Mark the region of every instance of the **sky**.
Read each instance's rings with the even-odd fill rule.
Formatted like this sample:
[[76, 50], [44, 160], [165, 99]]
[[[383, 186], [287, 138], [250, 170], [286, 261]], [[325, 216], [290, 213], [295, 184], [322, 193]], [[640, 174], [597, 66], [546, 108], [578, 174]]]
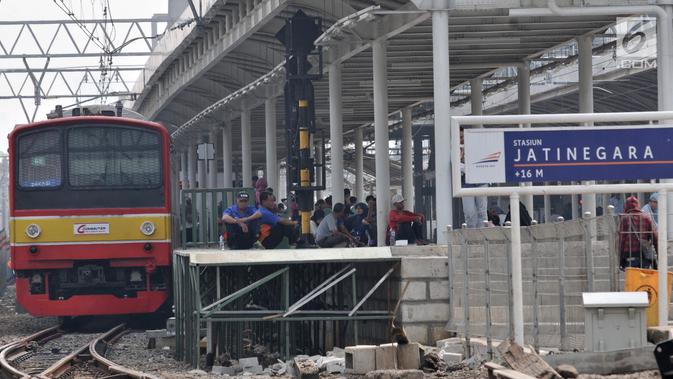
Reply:
[[[133, 18], [149, 18], [156, 13], [167, 13], [167, 0], [0, 0], [0, 43], [7, 49], [11, 47], [20, 31], [20, 26], [1, 25], [5, 21], [67, 20], [68, 16], [58, 5], [71, 9], [77, 19], [103, 19], [103, 6], [108, 3], [112, 19]], [[7, 134], [18, 124], [26, 123], [26, 117], [18, 100], [0, 99], [0, 152], [7, 152]], [[74, 51], [74, 47], [63, 30], [59, 31], [55, 38], [56, 26], [43, 25], [34, 27], [35, 36], [45, 48], [53, 38], [52, 52]], [[49, 63], [49, 68], [64, 67], [99, 67], [100, 57], [78, 58], [52, 58]], [[22, 59], [12, 59], [2, 58], [0, 62], [0, 96], [11, 95], [11, 90], [1, 73], [9, 69], [25, 68]], [[77, 101], [71, 98], [43, 100], [35, 116], [35, 121], [46, 119], [46, 114], [58, 104], [65, 106], [73, 104]], [[38, 53], [39, 49], [25, 29], [15, 48], [15, 53], [28, 54]], [[46, 73], [43, 82], [43, 87], [53, 84], [51, 94], [61, 94], [66, 92], [67, 88], [64, 81], [54, 73]], [[113, 57], [113, 66], [136, 67], [143, 66], [147, 57]], [[86, 33], [73, 24], [69, 30], [78, 46], [83, 47], [87, 39]], [[20, 88], [26, 77], [25, 73], [6, 73], [15, 92]], [[117, 24], [114, 29], [115, 35], [112, 39], [119, 44], [125, 37], [130, 24]], [[80, 94], [88, 94], [94, 92], [98, 77], [96, 73], [93, 79], [89, 79], [81, 85]], [[138, 71], [122, 72], [124, 80], [131, 89], [138, 76]], [[68, 83], [76, 88], [82, 80], [83, 73], [65, 74]], [[129, 45], [122, 51], [139, 51], [145, 49], [144, 42], [140, 40]], [[43, 67], [47, 60], [39, 58], [30, 58], [26, 60], [30, 67]], [[32, 98], [23, 101], [31, 118], [35, 107]], [[26, 82], [21, 93], [25, 95], [32, 94], [34, 90], [31, 82]], [[110, 86], [110, 90], [123, 90], [123, 84], [115, 79]], [[102, 52], [101, 48], [91, 44], [86, 51], [91, 53]], [[150, 35], [149, 24], [142, 25], [146, 35]], [[104, 31], [98, 30], [93, 33], [102, 39]], [[131, 36], [140, 36], [139, 32], [133, 28]], [[106, 102], [113, 102], [118, 98], [108, 98]], [[111, 35], [113, 31], [111, 26], [107, 31]], [[166, 26], [160, 25], [159, 33]], [[0, 49], [0, 59], [4, 53]], [[91, 104], [99, 104], [99, 99]]]

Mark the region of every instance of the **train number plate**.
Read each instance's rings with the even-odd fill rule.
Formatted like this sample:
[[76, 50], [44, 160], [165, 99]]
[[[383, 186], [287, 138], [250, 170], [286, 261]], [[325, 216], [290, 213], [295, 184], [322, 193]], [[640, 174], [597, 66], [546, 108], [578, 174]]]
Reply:
[[89, 223], [87, 224], [74, 224], [73, 228], [74, 230], [74, 235], [80, 235], [103, 234], [109, 234], [109, 223]]

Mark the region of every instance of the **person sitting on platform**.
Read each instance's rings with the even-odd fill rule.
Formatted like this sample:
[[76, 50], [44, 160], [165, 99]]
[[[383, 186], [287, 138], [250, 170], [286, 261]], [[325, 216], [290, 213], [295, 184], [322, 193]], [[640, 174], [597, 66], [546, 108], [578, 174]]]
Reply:
[[404, 200], [403, 196], [399, 194], [395, 194], [392, 198], [393, 209], [389, 212], [388, 220], [389, 232], [395, 231], [395, 240], [407, 240], [409, 244], [426, 245], [427, 243], [423, 238], [423, 234], [422, 230], [425, 222], [425, 218], [423, 214], [419, 213], [415, 213], [404, 210]]
[[345, 224], [346, 227], [355, 238], [359, 241], [364, 244], [368, 243], [370, 239], [371, 231], [370, 226], [367, 220], [368, 212], [368, 208], [366, 204], [362, 203], [358, 203], [354, 208], [356, 213], [346, 219]]
[[325, 215], [322, 209], [318, 209], [316, 210], [315, 210], [311, 218], [310, 223], [310, 230], [312, 238], [311, 244], [315, 245], [315, 238], [317, 234], [317, 230]]
[[355, 243], [354, 239], [347, 230], [344, 225], [345, 211], [345, 207], [343, 203], [336, 203], [331, 213], [326, 215], [319, 225], [316, 234], [316, 241], [319, 247], [327, 248], [341, 246], [346, 247], [349, 242]]
[[260, 226], [260, 230], [259, 241], [265, 249], [275, 249], [281, 243], [283, 238], [287, 237], [290, 244], [296, 243], [297, 237], [296, 226], [298, 222], [287, 219], [283, 219], [273, 213], [276, 208], [275, 196], [271, 193], [265, 191], [260, 194], [261, 206], [251, 218], [259, 220]]
[[250, 218], [257, 212], [254, 207], [249, 206], [249, 193], [241, 191], [237, 195], [237, 199], [236, 203], [225, 210], [222, 219], [225, 224], [225, 228], [227, 233], [227, 243], [230, 249], [251, 249], [255, 242], [257, 235], [257, 224], [254, 218]]

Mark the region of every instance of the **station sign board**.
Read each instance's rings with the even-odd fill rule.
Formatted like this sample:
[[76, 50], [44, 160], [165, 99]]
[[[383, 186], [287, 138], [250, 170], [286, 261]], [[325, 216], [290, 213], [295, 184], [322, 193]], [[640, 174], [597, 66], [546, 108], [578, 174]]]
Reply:
[[673, 178], [673, 125], [668, 125], [649, 126], [573, 127], [500, 129], [465, 129], [464, 134], [464, 155], [465, 183], [470, 184], [558, 181], [658, 179]]

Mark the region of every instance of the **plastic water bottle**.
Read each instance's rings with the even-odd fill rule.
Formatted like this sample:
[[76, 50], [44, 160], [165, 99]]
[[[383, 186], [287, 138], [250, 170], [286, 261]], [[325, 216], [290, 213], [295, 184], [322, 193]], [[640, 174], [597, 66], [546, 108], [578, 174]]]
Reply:
[[219, 246], [221, 251], [225, 250], [225, 246], [224, 239], [223, 235], [220, 235], [219, 240]]
[[395, 246], [396, 244], [396, 231], [393, 229], [391, 229], [390, 234], [390, 246]]

